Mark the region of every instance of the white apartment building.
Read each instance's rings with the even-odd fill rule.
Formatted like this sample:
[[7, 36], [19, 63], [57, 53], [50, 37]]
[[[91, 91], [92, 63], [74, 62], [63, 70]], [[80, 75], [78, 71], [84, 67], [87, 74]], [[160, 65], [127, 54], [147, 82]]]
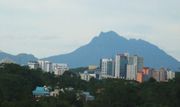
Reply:
[[101, 76], [104, 77], [109, 76], [113, 76], [114, 74], [113, 60], [110, 58], [103, 58], [103, 60], [102, 58], [100, 62]]
[[32, 69], [38, 69], [39, 67], [39, 63], [36, 61], [29, 61], [28, 64], [29, 68]]
[[39, 67], [44, 71], [47, 72], [53, 72], [52, 66], [52, 62], [48, 61], [40, 60], [37, 62], [39, 63]]
[[115, 57], [115, 78], [119, 78], [124, 79], [126, 78], [127, 67], [128, 61], [128, 55], [126, 54], [117, 54]]
[[137, 66], [133, 64], [132, 65], [130, 64], [127, 65], [127, 70], [126, 79], [129, 80], [136, 80], [137, 70]]
[[54, 62], [53, 67], [54, 74], [59, 76], [64, 74], [64, 72], [69, 70], [69, 68], [67, 64], [59, 63], [55, 63]]
[[174, 79], [175, 77], [175, 72], [171, 71], [167, 71], [167, 80]]
[[80, 73], [80, 76], [82, 80], [88, 81], [92, 78], [96, 78], [96, 73], [89, 73], [88, 71], [84, 71], [84, 73]]

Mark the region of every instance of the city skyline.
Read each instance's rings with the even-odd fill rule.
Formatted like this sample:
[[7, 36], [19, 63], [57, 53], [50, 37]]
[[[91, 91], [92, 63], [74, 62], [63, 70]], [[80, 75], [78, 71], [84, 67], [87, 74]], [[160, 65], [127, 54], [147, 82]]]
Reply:
[[24, 53], [29, 53], [33, 54], [37, 57], [40, 58], [54, 55], [67, 53], [72, 51], [83, 45], [87, 44], [88, 42], [102, 31], [108, 31], [112, 30], [118, 33], [122, 36], [126, 38], [130, 38], [141, 39], [148, 41], [156, 45], [172, 56], [179, 60], [180, 60], [180, 50], [177, 46], [179, 45], [180, 35], [179, 37], [180, 32], [179, 27], [180, 29], [180, 13], [180, 7], [178, 6], [179, 2], [178, 0], [168, 1], [161, 0], [143, 1], [130, 1], [116, 0], [110, 1], [106, 0], [102, 1], [97, 1], [93, 0], [89, 1], [81, 1], [83, 0], [73, 1], [62, 0], [60, 1], [56, 0], [46, 1], [37, 1], [33, 0], [24, 2], [23, 0], [19, 0], [15, 1], [11, 0], [2, 0], [0, 3], [0, 38], [0, 50], [13, 54]]

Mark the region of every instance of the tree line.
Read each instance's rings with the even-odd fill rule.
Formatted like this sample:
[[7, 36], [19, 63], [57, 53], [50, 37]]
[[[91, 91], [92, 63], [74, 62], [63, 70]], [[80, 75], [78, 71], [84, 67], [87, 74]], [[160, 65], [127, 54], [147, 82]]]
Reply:
[[[0, 107], [179, 107], [180, 103], [180, 74], [176, 72], [176, 78], [167, 82], [157, 82], [152, 78], [148, 81], [141, 84], [135, 81], [131, 81], [116, 79], [109, 79], [97, 80], [93, 78], [88, 82], [81, 80], [77, 72], [80, 68], [67, 71], [61, 76], [56, 76], [53, 74], [44, 72], [40, 69], [34, 70], [30, 69], [26, 66], [21, 66], [14, 64], [1, 64], [0, 67]], [[60, 92], [59, 96], [55, 97], [41, 97], [39, 101], [34, 100], [32, 93], [36, 86], [45, 86], [43, 85], [50, 86], [53, 88], [57, 87], [62, 88], [72, 87], [75, 89], [72, 91]], [[87, 91], [91, 93], [91, 95], [95, 96], [95, 100], [86, 102], [83, 97], [77, 98], [77, 92], [80, 90]]]

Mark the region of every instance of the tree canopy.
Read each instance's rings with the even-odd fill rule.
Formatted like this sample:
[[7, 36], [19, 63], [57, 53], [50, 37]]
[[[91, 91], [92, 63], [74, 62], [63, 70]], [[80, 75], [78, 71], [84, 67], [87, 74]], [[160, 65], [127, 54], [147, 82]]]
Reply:
[[[33, 70], [25, 66], [21, 66], [14, 64], [1, 64], [0, 67], [0, 107], [179, 107], [180, 103], [180, 73], [176, 73], [176, 78], [168, 82], [157, 82], [153, 79], [150, 80], [141, 84], [135, 81], [129, 81], [118, 79], [109, 79], [97, 80], [93, 78], [89, 82], [81, 80], [77, 73], [80, 68], [69, 71], [67, 71], [61, 76], [55, 76], [54, 74], [48, 73], [43, 72], [41, 69]], [[41, 97], [37, 102], [32, 95], [32, 90], [34, 90], [36, 86], [44, 86], [42, 85], [50, 86], [53, 88], [57, 87], [62, 88], [72, 87], [75, 90], [71, 91], [60, 92], [59, 96], [55, 97]], [[87, 91], [91, 93], [91, 95], [95, 96], [95, 100], [86, 102], [82, 98], [78, 99], [77, 94], [80, 90]]]

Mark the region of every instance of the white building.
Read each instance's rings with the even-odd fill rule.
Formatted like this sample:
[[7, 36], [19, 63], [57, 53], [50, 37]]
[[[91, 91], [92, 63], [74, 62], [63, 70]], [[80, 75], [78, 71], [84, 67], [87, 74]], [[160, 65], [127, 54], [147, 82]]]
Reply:
[[67, 64], [59, 64], [55, 63], [54, 65], [53, 63], [53, 68], [54, 74], [59, 76], [64, 74], [64, 72], [69, 70], [69, 68]]
[[136, 56], [137, 58], [137, 71], [141, 71], [144, 66], [144, 58], [142, 57]]
[[59, 96], [60, 89], [55, 89], [55, 90], [50, 92], [50, 96], [56, 97]]
[[39, 66], [43, 71], [48, 72], [52, 72], [53, 70], [52, 66], [52, 62], [48, 61], [40, 60], [38, 62], [39, 64]]
[[175, 77], [175, 72], [171, 71], [167, 71], [167, 80], [174, 79]]
[[82, 80], [88, 81], [92, 78], [96, 78], [96, 73], [88, 73], [88, 71], [84, 71], [84, 73], [80, 73], [80, 76]]
[[127, 72], [126, 79], [129, 80], [136, 80], [137, 70], [137, 66], [133, 64], [132, 65], [128, 64], [127, 67]]
[[113, 61], [111, 58], [104, 58], [102, 59], [101, 59], [100, 63], [101, 75], [102, 77], [106, 77], [107, 75], [107, 77], [112, 76], [114, 76], [114, 69], [113, 64], [114, 66]]
[[38, 69], [39, 67], [39, 63], [36, 61], [29, 61], [28, 64], [29, 68], [32, 69]]
[[142, 57], [136, 56], [138, 55], [134, 55], [132, 56], [128, 56], [128, 64], [132, 64], [131, 65], [133, 64], [137, 66], [136, 70], [137, 68], [137, 71], [141, 71], [144, 66], [144, 58]]

